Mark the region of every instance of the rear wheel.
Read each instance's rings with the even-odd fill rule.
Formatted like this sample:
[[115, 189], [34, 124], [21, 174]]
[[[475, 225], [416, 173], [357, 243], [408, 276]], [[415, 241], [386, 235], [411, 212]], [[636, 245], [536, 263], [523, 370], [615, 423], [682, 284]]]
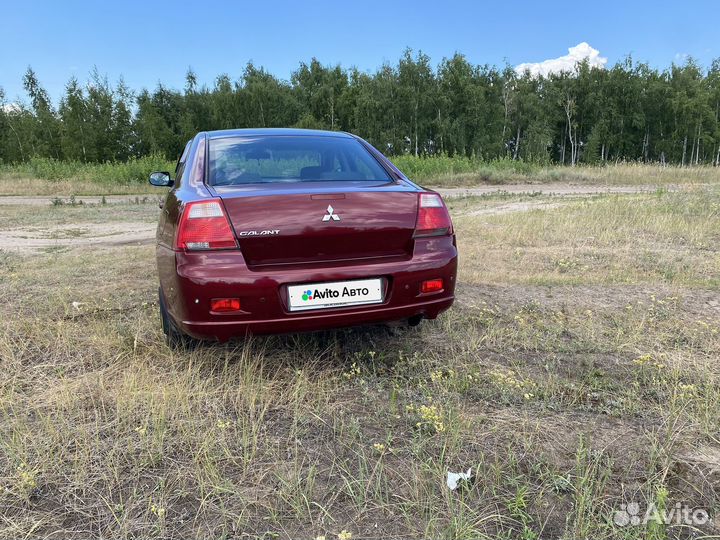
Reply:
[[177, 328], [168, 313], [163, 293], [161, 288], [159, 288], [159, 302], [163, 333], [165, 334], [166, 342], [171, 348], [191, 348], [196, 344], [196, 340], [185, 334]]

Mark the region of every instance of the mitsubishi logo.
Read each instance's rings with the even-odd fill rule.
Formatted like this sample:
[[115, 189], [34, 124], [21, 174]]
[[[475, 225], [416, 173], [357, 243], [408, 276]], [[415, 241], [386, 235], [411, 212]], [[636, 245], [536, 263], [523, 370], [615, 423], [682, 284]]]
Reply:
[[322, 221], [325, 222], [332, 220], [335, 221], [340, 221], [340, 217], [336, 214], [334, 214], [334, 210], [332, 206], [330, 204], [327, 208], [327, 214], [323, 216]]

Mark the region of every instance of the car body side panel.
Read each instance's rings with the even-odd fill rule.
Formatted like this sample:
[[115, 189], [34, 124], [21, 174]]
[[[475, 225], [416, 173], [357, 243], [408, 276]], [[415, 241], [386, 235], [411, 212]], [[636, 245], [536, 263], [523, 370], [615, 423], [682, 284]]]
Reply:
[[168, 193], [161, 209], [161, 216], [156, 239], [157, 244], [156, 255], [160, 283], [170, 313], [174, 315], [181, 300], [178, 296], [178, 290], [168, 287], [176, 274], [176, 253], [173, 249], [178, 222], [183, 205], [189, 202], [209, 198], [210, 194], [204, 185], [204, 171], [206, 138], [204, 133], [200, 133], [191, 142], [187, 151], [186, 163], [182, 171], [180, 178], [176, 178], [173, 186]]

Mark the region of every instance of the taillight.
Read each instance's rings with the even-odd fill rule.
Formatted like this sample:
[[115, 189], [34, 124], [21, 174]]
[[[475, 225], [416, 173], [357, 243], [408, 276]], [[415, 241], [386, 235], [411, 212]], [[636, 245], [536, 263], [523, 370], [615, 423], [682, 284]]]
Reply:
[[239, 298], [215, 298], [211, 299], [210, 306], [211, 311], [216, 312], [224, 312], [241, 311], [241, 303]]
[[414, 237], [438, 236], [452, 234], [452, 223], [447, 209], [439, 194], [432, 193], [421, 193], [419, 197], [418, 213]]
[[424, 293], [438, 292], [443, 290], [443, 280], [439, 278], [437, 279], [422, 281], [421, 286], [421, 292]]
[[222, 206], [219, 200], [190, 202], [185, 207], [180, 222], [176, 239], [176, 248], [190, 250], [208, 250], [233, 248], [237, 247], [234, 235]]

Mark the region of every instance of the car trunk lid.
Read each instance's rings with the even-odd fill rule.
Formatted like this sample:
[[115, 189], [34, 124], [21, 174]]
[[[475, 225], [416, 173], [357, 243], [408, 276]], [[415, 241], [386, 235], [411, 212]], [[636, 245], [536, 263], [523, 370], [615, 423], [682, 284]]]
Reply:
[[391, 183], [378, 186], [343, 188], [342, 184], [319, 186], [309, 191], [307, 185], [294, 188], [281, 185], [267, 188], [243, 189], [224, 188], [215, 190], [222, 199], [248, 266], [279, 265], [346, 261], [394, 257], [410, 257], [413, 247], [413, 236], [417, 215], [418, 196], [415, 188], [406, 185]]

